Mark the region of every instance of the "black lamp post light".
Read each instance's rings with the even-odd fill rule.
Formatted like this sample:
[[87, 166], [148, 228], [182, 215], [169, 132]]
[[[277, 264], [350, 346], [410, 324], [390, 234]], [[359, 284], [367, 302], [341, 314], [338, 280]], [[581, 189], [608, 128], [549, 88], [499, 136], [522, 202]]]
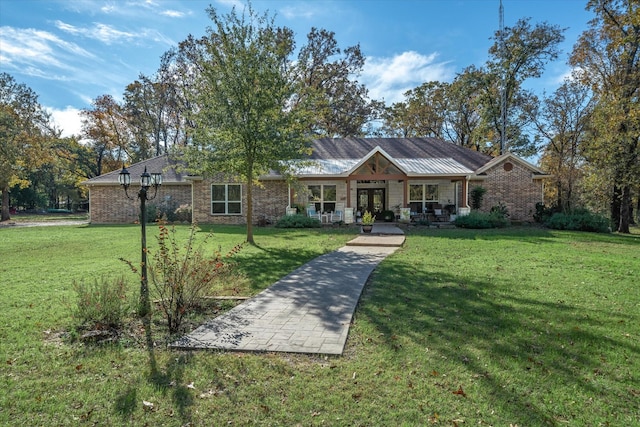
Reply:
[[[152, 200], [156, 197], [158, 188], [162, 183], [162, 173], [154, 173], [148, 174], [146, 166], [140, 177], [140, 188], [138, 192], [137, 197], [140, 201], [141, 244], [141, 278], [140, 299], [139, 316], [144, 317], [150, 313], [150, 304], [147, 274], [147, 256], [146, 233], [146, 201]], [[127, 191], [131, 183], [131, 177], [129, 171], [123, 166], [118, 178], [119, 184], [124, 188], [125, 194], [129, 199], [133, 200], [136, 198], [129, 195]], [[149, 197], [148, 191], [152, 186], [154, 190], [153, 196]]]

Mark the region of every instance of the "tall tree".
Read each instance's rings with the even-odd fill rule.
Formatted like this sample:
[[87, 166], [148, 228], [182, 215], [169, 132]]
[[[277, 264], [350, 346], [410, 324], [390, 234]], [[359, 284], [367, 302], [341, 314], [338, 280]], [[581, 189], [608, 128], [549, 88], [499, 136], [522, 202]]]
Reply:
[[82, 121], [81, 135], [87, 141], [93, 153], [93, 171], [97, 176], [105, 172], [117, 169], [125, 161], [130, 159], [129, 153], [130, 135], [129, 127], [122, 107], [111, 95], [101, 95], [94, 100], [91, 109], [85, 109], [81, 111]]
[[541, 159], [541, 165], [554, 176], [555, 183], [554, 192], [557, 207], [565, 212], [570, 211], [577, 203], [578, 195], [575, 190], [581, 173], [581, 166], [584, 161], [582, 154], [582, 146], [587, 134], [589, 121], [593, 107], [591, 93], [588, 87], [573, 79], [568, 79], [549, 97], [545, 97], [541, 103], [534, 103], [535, 107], [531, 112], [532, 120], [535, 124], [538, 134], [545, 142]]
[[481, 80], [480, 75], [484, 72], [471, 65], [457, 75], [446, 91], [445, 116], [446, 124], [444, 128], [445, 136], [455, 144], [481, 152], [487, 152], [491, 149], [486, 144], [492, 139], [486, 137], [483, 131], [481, 93], [477, 82]]
[[587, 9], [593, 11], [596, 16], [590, 23], [590, 28], [582, 34], [571, 55], [570, 63], [580, 70], [582, 81], [590, 86], [595, 94], [597, 102], [592, 123], [592, 136], [587, 148], [589, 159], [599, 170], [603, 177], [611, 176], [611, 217], [619, 232], [628, 233], [632, 215], [632, 190], [640, 185], [640, 105], [638, 101], [640, 94], [640, 3], [635, 0], [590, 0], [587, 5]]
[[394, 104], [386, 110], [383, 116], [384, 121], [383, 128], [385, 134], [400, 137], [432, 137], [443, 138], [445, 126], [446, 94], [449, 84], [432, 81], [421, 85], [404, 93], [405, 100]]
[[[486, 65], [491, 80], [486, 83], [484, 101], [497, 135], [502, 141], [501, 97], [504, 101], [502, 108], [506, 109], [507, 122], [511, 122], [526, 117], [519, 108], [531, 101], [530, 95], [523, 91], [522, 84], [526, 79], [540, 77], [547, 63], [556, 59], [560, 53], [558, 46], [564, 40], [563, 31], [560, 27], [544, 23], [537, 24], [532, 27], [528, 19], [519, 19], [513, 27], [505, 27], [502, 31], [498, 30], [494, 37], [494, 43], [489, 51], [490, 58]], [[500, 148], [500, 155], [505, 151], [511, 151], [523, 154], [532, 154], [533, 148], [530, 141], [522, 134], [522, 123], [507, 123], [505, 135], [506, 146]]]
[[358, 45], [341, 50], [335, 38], [335, 33], [322, 29], [312, 28], [307, 37], [307, 44], [301, 47], [295, 67], [295, 72], [300, 88], [296, 97], [296, 104], [303, 102], [304, 108], [312, 108], [314, 113], [310, 131], [314, 135], [324, 137], [339, 137], [362, 136], [366, 122], [371, 120], [375, 110], [375, 103], [369, 102], [367, 88], [355, 80], [364, 67], [365, 59]]
[[249, 4], [240, 16], [234, 9], [228, 14], [221, 17], [214, 8], [206, 9], [214, 25], [207, 31], [207, 36], [190, 45], [198, 49], [189, 56], [196, 61], [195, 68], [201, 70], [195, 118], [196, 128], [192, 148], [186, 151], [187, 163], [198, 168], [199, 172], [212, 173], [222, 172], [242, 180], [246, 185], [247, 208], [246, 212], [247, 242], [254, 244], [253, 227], [253, 189], [259, 177], [272, 169], [282, 169], [286, 160], [300, 157], [308, 148], [303, 134], [309, 128], [306, 108], [290, 108], [297, 89], [289, 58], [294, 48], [293, 33], [289, 29], [275, 27], [273, 19], [266, 14], [258, 15]]
[[46, 149], [47, 145], [55, 135], [55, 131], [49, 123], [49, 116], [39, 104], [36, 93], [25, 85], [16, 82], [12, 76], [6, 73], [0, 73], [0, 189], [2, 193], [2, 205], [0, 217], [0, 221], [10, 220], [9, 201], [9, 189], [16, 184], [23, 188], [30, 184], [28, 173], [47, 160], [49, 154]]
[[136, 160], [141, 160], [168, 152], [171, 146], [181, 143], [184, 136], [182, 117], [178, 95], [179, 76], [175, 74], [174, 69], [167, 67], [164, 60], [158, 73], [151, 77], [140, 75], [139, 79], [128, 85], [125, 90], [123, 110], [132, 135], [132, 154]]

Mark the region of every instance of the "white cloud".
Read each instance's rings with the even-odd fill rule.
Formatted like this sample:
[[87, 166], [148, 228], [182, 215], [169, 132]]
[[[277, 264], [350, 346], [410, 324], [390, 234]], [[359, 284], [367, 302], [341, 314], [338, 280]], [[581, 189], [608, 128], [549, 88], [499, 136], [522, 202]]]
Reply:
[[294, 20], [299, 18], [310, 19], [314, 17], [317, 13], [316, 9], [312, 7], [312, 3], [306, 3], [300, 6], [289, 6], [283, 7], [280, 11], [284, 17], [290, 20]]
[[408, 51], [394, 56], [381, 58], [373, 57], [367, 58], [362, 75], [365, 84], [369, 90], [369, 95], [372, 99], [383, 100], [388, 104], [400, 101], [404, 98], [403, 93], [429, 81], [450, 81], [454, 76], [455, 68], [447, 62], [436, 62], [437, 54], [424, 55], [414, 51]]
[[[70, 56], [88, 58], [94, 58], [93, 54], [77, 45], [66, 41], [51, 33], [34, 29], [22, 29], [5, 26], [0, 28], [0, 44], [2, 48], [3, 63], [9, 64], [11, 68], [18, 69], [32, 75], [48, 76], [49, 79], [58, 79], [51, 70], [52, 67], [68, 71], [74, 68], [68, 64]], [[45, 67], [47, 71], [43, 71]]]
[[80, 110], [71, 106], [67, 106], [65, 109], [45, 108], [51, 115], [52, 120], [57, 128], [61, 129], [62, 133], [62, 137], [69, 137], [73, 135], [80, 135], [81, 127], [81, 121]]
[[185, 16], [185, 13], [183, 12], [178, 11], [174, 10], [165, 10], [161, 12], [160, 13], [160, 14], [168, 17], [177, 18], [181, 18]]
[[57, 28], [68, 33], [98, 40], [109, 45], [116, 42], [123, 41], [130, 41], [138, 36], [134, 33], [121, 31], [109, 25], [101, 23], [97, 23], [92, 27], [78, 27], [59, 21], [55, 21]]

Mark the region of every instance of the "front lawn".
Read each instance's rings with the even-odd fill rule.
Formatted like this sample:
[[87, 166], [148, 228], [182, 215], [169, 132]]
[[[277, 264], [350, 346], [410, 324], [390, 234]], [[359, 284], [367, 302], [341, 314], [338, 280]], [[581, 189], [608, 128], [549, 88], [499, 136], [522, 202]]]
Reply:
[[[440, 230], [417, 228], [408, 232], [406, 246], [385, 260], [371, 277], [356, 312], [343, 357], [209, 352], [179, 352], [166, 350], [160, 339], [154, 351], [131, 343], [90, 346], [68, 343], [58, 337], [69, 326], [73, 298], [72, 281], [109, 275], [130, 277], [132, 294], [139, 286], [120, 257], [136, 261], [139, 256], [139, 229], [134, 226], [49, 227], [0, 229], [0, 277], [3, 281], [0, 302], [0, 425], [289, 425], [459, 425], [578, 425], [635, 425], [640, 418], [640, 296], [640, 237], [552, 231], [534, 228], [510, 228], [498, 230]], [[256, 293], [307, 260], [343, 245], [357, 231], [257, 228], [256, 247], [245, 247], [236, 258], [238, 274], [245, 278], [244, 294]], [[244, 228], [218, 227], [211, 245], [225, 251], [244, 240]], [[148, 238], [152, 252], [155, 228], [150, 225]], [[187, 226], [178, 229], [186, 238]]]

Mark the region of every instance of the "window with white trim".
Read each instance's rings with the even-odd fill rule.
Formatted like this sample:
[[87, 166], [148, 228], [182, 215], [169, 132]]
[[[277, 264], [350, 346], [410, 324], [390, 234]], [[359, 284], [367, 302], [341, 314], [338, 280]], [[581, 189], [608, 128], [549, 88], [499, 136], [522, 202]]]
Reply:
[[242, 214], [242, 188], [241, 184], [212, 184], [211, 189], [211, 196], [212, 204], [211, 211], [212, 215], [237, 215]]
[[409, 200], [411, 204], [412, 208], [417, 205], [420, 209], [419, 212], [424, 212], [426, 208], [426, 202], [436, 202], [439, 200], [438, 193], [438, 185], [428, 184], [411, 184], [409, 187]]
[[315, 205], [317, 212], [331, 212], [335, 210], [336, 202], [337, 200], [336, 185], [308, 185], [309, 201], [309, 205]]

